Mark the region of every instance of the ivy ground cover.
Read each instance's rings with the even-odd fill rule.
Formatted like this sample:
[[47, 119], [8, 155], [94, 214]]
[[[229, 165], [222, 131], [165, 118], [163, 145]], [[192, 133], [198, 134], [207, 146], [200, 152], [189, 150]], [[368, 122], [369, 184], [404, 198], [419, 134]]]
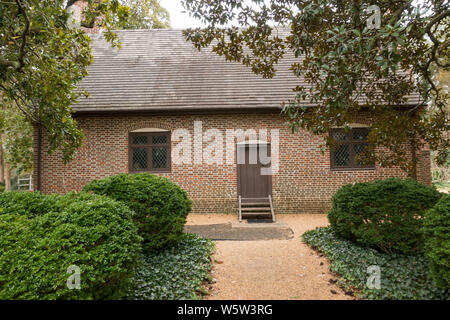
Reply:
[[[330, 227], [322, 227], [304, 233], [302, 237], [307, 244], [326, 255], [331, 262], [330, 270], [341, 276], [337, 283], [344, 289], [352, 291], [358, 297], [364, 299], [390, 299], [427, 300], [431, 299], [444, 300], [450, 299], [450, 294], [448, 290], [436, 287], [429, 274], [429, 261], [421, 254], [410, 255], [402, 254], [392, 254], [382, 253], [374, 249], [360, 246], [350, 241], [338, 237]], [[367, 287], [367, 281], [370, 276], [368, 266], [378, 266], [380, 270], [380, 289]]]

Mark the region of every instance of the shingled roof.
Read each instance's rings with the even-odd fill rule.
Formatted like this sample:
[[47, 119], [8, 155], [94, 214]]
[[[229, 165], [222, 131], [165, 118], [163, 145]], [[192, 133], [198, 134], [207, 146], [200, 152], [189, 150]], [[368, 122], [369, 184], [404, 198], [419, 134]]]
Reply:
[[305, 84], [302, 79], [295, 77], [289, 69], [295, 59], [293, 55], [288, 55], [276, 66], [277, 72], [274, 78], [266, 79], [254, 74], [249, 68], [239, 63], [231, 63], [207, 49], [198, 52], [191, 43], [186, 41], [181, 30], [159, 29], [161, 30], [126, 30], [116, 31], [123, 47], [119, 50], [111, 47], [101, 35], [94, 35], [92, 46], [94, 61], [88, 69], [89, 75], [81, 82], [80, 87], [86, 89], [91, 95], [87, 98], [80, 98], [79, 103], [73, 106], [74, 113], [87, 112], [152, 111], [205, 110], [262, 109], [281, 109], [281, 103], [294, 97], [293, 87]]

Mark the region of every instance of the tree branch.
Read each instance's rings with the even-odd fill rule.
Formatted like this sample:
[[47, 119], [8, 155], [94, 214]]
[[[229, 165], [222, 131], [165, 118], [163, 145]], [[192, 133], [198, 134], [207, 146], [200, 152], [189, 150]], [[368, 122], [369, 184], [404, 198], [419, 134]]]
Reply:
[[1, 57], [0, 58], [0, 66], [7, 67], [12, 67], [16, 69], [18, 69], [20, 67], [20, 63], [17, 61], [12, 61], [5, 59]]
[[24, 66], [25, 49], [27, 41], [26, 40], [27, 35], [30, 27], [30, 22], [26, 11], [25, 8], [22, 3], [22, 0], [16, 0], [17, 5], [19, 10], [19, 13], [24, 17], [25, 21], [25, 27], [21, 37], [22, 42], [19, 51], [19, 55], [18, 59], [19, 63], [19, 67], [17, 69], [20, 71]]
[[87, 28], [92, 29], [95, 25], [96, 20], [94, 17], [88, 24], [86, 21], [83, 21], [81, 22], [81, 26]]
[[[438, 49], [439, 47], [442, 43], [436, 38], [431, 30], [432, 27], [447, 17], [450, 17], [450, 10], [446, 10], [432, 19], [427, 25], [425, 28], [425, 32], [429, 37], [433, 43], [434, 45], [432, 51], [432, 59], [438, 66], [442, 68], [446, 68], [450, 67], [450, 63], [442, 64], [440, 63], [438, 58], [437, 55]], [[444, 42], [444, 48], [449, 45], [448, 44], [448, 40], [445, 44]]]
[[[31, 121], [35, 123], [37, 123], [44, 124], [28, 112], [23, 108], [22, 109], [22, 105], [27, 105], [27, 103], [24, 97], [20, 97], [22, 96], [15, 94], [17, 95], [15, 95], [11, 97], [14, 102], [19, 110], [23, 113], [25, 117], [26, 117]], [[3, 85], [0, 85], [0, 89], [1, 88], [5, 91], [7, 91], [7, 87], [6, 89]], [[21, 104], [18, 100], [20, 99], [22, 102], [23, 103]]]
[[66, 9], [70, 7], [78, 1], [79, 0], [69, 0], [66, 5]]
[[[431, 31], [432, 26], [433, 26], [437, 23], [438, 23], [445, 18], [449, 16], [450, 16], [450, 10], [446, 10], [436, 16], [429, 22], [425, 28], [426, 33], [430, 33]], [[438, 42], [433, 36], [432, 42]]]

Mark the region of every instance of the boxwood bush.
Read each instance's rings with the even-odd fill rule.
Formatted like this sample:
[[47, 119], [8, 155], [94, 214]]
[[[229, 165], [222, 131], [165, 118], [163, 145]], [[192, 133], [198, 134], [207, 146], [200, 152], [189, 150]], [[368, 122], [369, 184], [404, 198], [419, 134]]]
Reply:
[[435, 188], [424, 185], [410, 179], [406, 180], [394, 178], [384, 180], [346, 185], [339, 189], [333, 197], [332, 202], [332, 208], [327, 216], [333, 228], [340, 236], [358, 243], [379, 249], [384, 252], [394, 252], [411, 253], [421, 251], [423, 244], [423, 238], [421, 230], [424, 213], [436, 204], [442, 195]]
[[[140, 248], [140, 238], [132, 219], [134, 213], [127, 206], [106, 197], [87, 194], [69, 194], [65, 196], [45, 196], [38, 193], [22, 193], [16, 192], [3, 195], [0, 201], [0, 245], [2, 252], [0, 256], [0, 299], [115, 299], [124, 295], [132, 278]], [[67, 288], [67, 281], [70, 276], [68, 269], [72, 265], [79, 266], [81, 273], [81, 290]], [[25, 205], [30, 205], [28, 213]]]
[[143, 248], [146, 250], [160, 249], [177, 243], [183, 234], [183, 229], [186, 222], [186, 218], [191, 209], [191, 202], [188, 198], [186, 192], [167, 178], [147, 173], [141, 173], [137, 174], [121, 174], [113, 176], [100, 180], [95, 180], [86, 185], [83, 189], [83, 191], [104, 195], [127, 204], [136, 214], [134, 219], [140, 234], [143, 238]]
[[430, 272], [437, 284], [442, 287], [450, 288], [450, 195], [443, 195], [439, 202], [425, 214], [424, 225], [425, 248], [424, 251], [426, 256], [430, 262]]
[[44, 195], [37, 192], [25, 192], [14, 191], [8, 192], [0, 193], [0, 208], [2, 208], [0, 214], [5, 213], [14, 213], [26, 216], [26, 217], [31, 218], [53, 211], [61, 211], [66, 204], [70, 203], [73, 199], [77, 197], [77, 193], [70, 193], [64, 196], [55, 194], [51, 195]]

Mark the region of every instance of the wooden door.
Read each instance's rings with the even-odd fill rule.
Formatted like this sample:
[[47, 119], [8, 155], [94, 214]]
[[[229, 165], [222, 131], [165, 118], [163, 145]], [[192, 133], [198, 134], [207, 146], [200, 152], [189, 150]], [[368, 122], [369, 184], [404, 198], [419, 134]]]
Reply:
[[270, 144], [256, 144], [252, 145], [246, 144], [245, 145], [237, 144], [237, 158], [236, 156], [237, 165], [238, 187], [238, 194], [246, 201], [250, 202], [254, 199], [268, 198], [272, 191], [272, 182], [271, 175], [267, 174], [261, 174], [264, 173], [261, 169], [270, 167], [270, 163], [266, 163], [267, 161], [260, 157], [260, 148], [264, 155], [270, 156]]

